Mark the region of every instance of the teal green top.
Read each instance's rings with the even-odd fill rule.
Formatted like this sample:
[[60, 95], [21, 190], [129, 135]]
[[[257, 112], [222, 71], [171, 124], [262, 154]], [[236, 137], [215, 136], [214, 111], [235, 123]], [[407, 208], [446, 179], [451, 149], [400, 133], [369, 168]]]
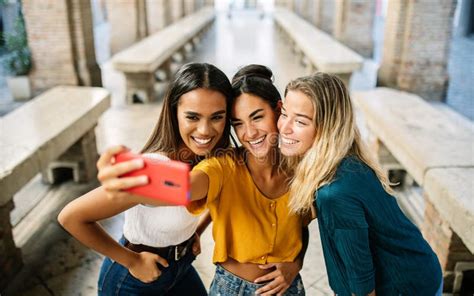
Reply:
[[322, 245], [330, 286], [338, 296], [366, 295], [375, 289], [377, 295], [403, 295], [434, 296], [441, 283], [442, 273], [438, 259], [416, 226], [406, 218], [398, 206], [395, 198], [386, 192], [373, 171], [364, 163], [354, 157], [347, 157], [341, 161], [333, 181], [319, 189], [315, 201]]

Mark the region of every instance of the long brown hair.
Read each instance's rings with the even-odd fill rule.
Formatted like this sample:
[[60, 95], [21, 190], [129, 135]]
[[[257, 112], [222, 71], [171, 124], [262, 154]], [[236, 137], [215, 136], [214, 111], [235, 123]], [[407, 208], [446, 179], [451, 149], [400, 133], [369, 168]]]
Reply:
[[370, 167], [374, 172], [387, 192], [392, 192], [387, 176], [368, 152], [362, 140], [355, 122], [355, 116], [348, 91], [342, 80], [335, 75], [318, 72], [312, 75], [295, 79], [288, 84], [285, 90], [285, 96], [290, 91], [298, 91], [310, 98], [314, 108], [313, 118], [316, 129], [314, 141], [311, 147], [302, 158], [295, 170], [295, 174], [290, 187], [290, 207], [294, 212], [301, 213], [309, 211], [314, 200], [316, 191], [321, 187], [331, 182], [335, 178], [336, 170], [342, 159], [349, 155], [353, 155]]
[[160, 152], [169, 156], [170, 158], [175, 159], [180, 147], [182, 140], [179, 130], [177, 115], [177, 107], [181, 96], [186, 93], [199, 88], [211, 89], [219, 92], [226, 97], [226, 108], [227, 114], [226, 119], [226, 123], [222, 137], [213, 150], [229, 147], [230, 143], [230, 123], [229, 116], [232, 103], [232, 87], [228, 78], [223, 72], [213, 65], [206, 63], [189, 63], [182, 66], [175, 75], [171, 83], [165, 96], [162, 109], [157, 123], [152, 133], [147, 142], [140, 152], [145, 153]]

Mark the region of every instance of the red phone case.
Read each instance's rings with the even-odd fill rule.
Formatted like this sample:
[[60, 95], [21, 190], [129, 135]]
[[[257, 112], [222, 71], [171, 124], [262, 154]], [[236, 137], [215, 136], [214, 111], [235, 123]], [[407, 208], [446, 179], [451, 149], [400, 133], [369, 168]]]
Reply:
[[177, 205], [187, 205], [190, 200], [189, 179], [190, 165], [178, 161], [157, 159], [152, 158], [144, 155], [128, 152], [116, 154], [115, 159], [117, 163], [139, 158], [143, 159], [145, 164], [143, 168], [123, 175], [120, 177], [147, 175], [149, 179], [148, 185], [134, 187], [126, 190], [131, 193], [157, 199]]

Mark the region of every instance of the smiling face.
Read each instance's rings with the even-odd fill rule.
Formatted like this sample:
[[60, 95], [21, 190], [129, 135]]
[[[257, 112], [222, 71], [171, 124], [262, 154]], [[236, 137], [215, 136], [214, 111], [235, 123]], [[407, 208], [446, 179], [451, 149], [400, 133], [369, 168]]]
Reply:
[[316, 129], [313, 118], [314, 116], [314, 107], [309, 97], [300, 91], [289, 91], [286, 96], [278, 122], [278, 126], [280, 137], [280, 149], [282, 154], [286, 156], [296, 156], [303, 155], [313, 144], [316, 133]]
[[269, 154], [270, 150], [278, 145], [277, 136], [278, 138], [278, 133], [276, 125], [276, 119], [277, 115], [275, 112], [267, 102], [260, 98], [251, 94], [243, 93], [235, 100], [232, 110], [232, 124], [234, 127], [237, 137], [244, 147], [254, 156], [258, 158], [265, 157]]
[[226, 99], [224, 95], [219, 92], [209, 89], [199, 88], [183, 94], [180, 98], [177, 108], [177, 116], [180, 136], [183, 142], [194, 154], [202, 156], [208, 154], [220, 140], [224, 132], [226, 120]]

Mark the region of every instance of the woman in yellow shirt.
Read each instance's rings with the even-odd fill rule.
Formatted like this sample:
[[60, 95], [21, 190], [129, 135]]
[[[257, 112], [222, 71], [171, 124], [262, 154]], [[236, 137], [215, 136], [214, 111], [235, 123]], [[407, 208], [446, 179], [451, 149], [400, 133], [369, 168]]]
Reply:
[[[290, 213], [288, 206], [288, 182], [291, 176], [280, 159], [278, 147], [278, 138], [277, 121], [281, 106], [281, 97], [272, 82], [272, 72], [266, 67], [258, 65], [250, 65], [241, 69], [233, 78], [234, 100], [231, 112], [233, 127], [242, 147], [229, 150], [222, 150], [219, 156], [201, 161], [191, 172], [191, 198], [193, 202], [187, 207], [191, 213], [199, 213], [208, 208], [213, 221], [213, 236], [215, 243], [213, 261], [217, 266], [215, 276], [210, 289], [210, 295], [252, 295], [256, 293], [266, 295], [305, 295], [303, 284], [298, 273], [302, 266], [304, 221], [302, 217]], [[155, 200], [144, 198], [141, 202], [156, 205], [163, 205]], [[127, 183], [128, 187], [139, 185]], [[136, 195], [129, 198], [140, 199]]]

